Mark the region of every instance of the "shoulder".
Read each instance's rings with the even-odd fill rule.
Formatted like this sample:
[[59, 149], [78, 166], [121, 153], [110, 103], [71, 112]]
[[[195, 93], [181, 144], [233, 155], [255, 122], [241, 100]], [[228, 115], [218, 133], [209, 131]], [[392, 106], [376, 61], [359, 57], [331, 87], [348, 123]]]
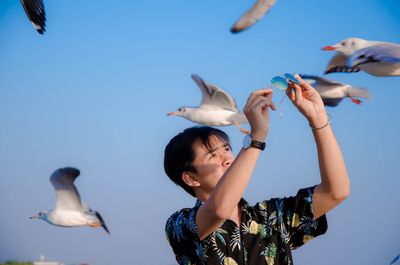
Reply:
[[253, 207], [256, 211], [268, 211], [268, 212], [276, 210], [281, 210], [286, 207], [290, 205], [294, 206], [300, 203], [312, 204], [313, 200], [313, 193], [316, 186], [312, 186], [305, 188], [299, 189], [295, 195], [288, 197], [279, 197], [271, 198], [267, 200], [261, 201], [255, 204]]
[[177, 231], [186, 231], [197, 234], [196, 215], [199, 208], [200, 207], [196, 206], [192, 208], [184, 208], [175, 212], [167, 219], [165, 229], [167, 235], [173, 233]]

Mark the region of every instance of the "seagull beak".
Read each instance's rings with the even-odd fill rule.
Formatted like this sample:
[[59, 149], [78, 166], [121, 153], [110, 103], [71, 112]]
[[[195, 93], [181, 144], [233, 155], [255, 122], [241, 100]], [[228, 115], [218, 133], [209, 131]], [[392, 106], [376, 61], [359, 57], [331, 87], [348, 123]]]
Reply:
[[31, 219], [37, 219], [39, 217], [36, 215], [29, 217]]
[[179, 114], [176, 112], [171, 112], [167, 113], [167, 116], [173, 116]]
[[330, 46], [326, 46], [322, 48], [321, 49], [325, 51], [331, 51], [336, 49], [336, 47], [331, 45]]

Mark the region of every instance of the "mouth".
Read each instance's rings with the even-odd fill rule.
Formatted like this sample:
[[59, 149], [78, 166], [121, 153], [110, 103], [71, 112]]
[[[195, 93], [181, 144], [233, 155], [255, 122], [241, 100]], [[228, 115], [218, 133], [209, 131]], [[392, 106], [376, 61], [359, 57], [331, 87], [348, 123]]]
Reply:
[[35, 215], [35, 216], [28, 217], [31, 219], [37, 219], [39, 217]]
[[177, 112], [171, 112], [167, 113], [167, 116], [172, 116], [177, 115]]

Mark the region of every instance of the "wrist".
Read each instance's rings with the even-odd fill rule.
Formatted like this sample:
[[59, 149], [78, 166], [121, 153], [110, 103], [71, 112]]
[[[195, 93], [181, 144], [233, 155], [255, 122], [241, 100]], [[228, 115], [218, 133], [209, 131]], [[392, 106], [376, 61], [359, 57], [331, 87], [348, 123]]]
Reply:
[[329, 123], [329, 118], [327, 114], [325, 113], [322, 114], [317, 117], [316, 117], [308, 119], [309, 125], [312, 128], [319, 128]]
[[312, 123], [310, 121], [309, 125], [312, 130], [315, 131], [322, 129], [329, 126], [330, 124], [330, 120], [328, 116], [326, 116], [325, 121], [320, 121]]
[[263, 132], [265, 133], [259, 132], [251, 132], [250, 135], [253, 140], [260, 142], [265, 142], [266, 137], [268, 132]]

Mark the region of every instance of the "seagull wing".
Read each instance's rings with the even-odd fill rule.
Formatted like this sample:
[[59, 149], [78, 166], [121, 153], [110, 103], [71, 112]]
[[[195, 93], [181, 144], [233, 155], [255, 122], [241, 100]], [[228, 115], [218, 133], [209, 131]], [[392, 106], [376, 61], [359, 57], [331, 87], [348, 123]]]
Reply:
[[57, 170], [51, 175], [50, 180], [56, 192], [57, 199], [56, 200], [55, 210], [65, 210], [80, 211], [84, 208], [82, 205], [79, 193], [77, 189], [74, 184], [74, 180], [80, 175], [80, 171], [77, 169], [71, 167], [62, 168]]
[[312, 80], [318, 85], [322, 86], [337, 85], [337, 84], [341, 85], [341, 83], [324, 78], [319, 76], [313, 75], [300, 74], [300, 77], [303, 79], [308, 80]]
[[45, 12], [43, 0], [21, 0], [21, 3], [24, 8], [26, 14], [36, 30], [41, 34], [43, 34], [45, 30], [45, 24], [46, 19], [45, 16]]
[[367, 63], [376, 62], [386, 63], [391, 64], [395, 64], [400, 63], [400, 45], [391, 43], [385, 43], [387, 44], [382, 44], [366, 47], [359, 50], [349, 57], [347, 62], [347, 66], [352, 67]]
[[[332, 90], [336, 90], [338, 93], [341, 89], [346, 95], [351, 97], [370, 98], [370, 95], [367, 89], [362, 87], [356, 87], [346, 84], [331, 80], [321, 77], [313, 75], [308, 75], [300, 74], [301, 78], [306, 81], [310, 80], [315, 81], [311, 85], [320, 93], [325, 103], [324, 95], [328, 93], [332, 95], [340, 96]], [[328, 92], [332, 91], [332, 93]]]
[[396, 260], [397, 262], [400, 258], [400, 255], [398, 255], [398, 256], [394, 258], [392, 262], [389, 264], [391, 265], [395, 263], [396, 263]]
[[300, 74], [301, 78], [307, 82], [309, 82], [320, 94], [325, 92], [336, 88], [339, 86], [343, 86], [344, 84], [334, 81], [321, 77], [313, 75], [310, 75]]
[[328, 64], [324, 72], [324, 74], [326, 74], [338, 72], [345, 72], [349, 73], [354, 72], [358, 72], [361, 70], [357, 67], [351, 67], [347, 65], [347, 63], [348, 57], [342, 54], [338, 53], [332, 57], [332, 58], [328, 63]]
[[110, 234], [110, 233], [104, 221], [104, 220], [98, 211], [95, 211], [95, 214], [99, 221], [100, 221], [101, 225], [105, 231], [109, 234]]
[[224, 109], [236, 112], [238, 112], [237, 104], [233, 98], [227, 93], [213, 84], [208, 83], [199, 76], [194, 73], [191, 77], [200, 89], [202, 94], [202, 99], [200, 107], [202, 108], [215, 109]]
[[253, 7], [243, 14], [235, 23], [232, 27], [231, 30], [232, 33], [237, 33], [242, 31], [250, 27], [251, 26], [259, 20], [269, 11], [271, 7], [275, 4], [276, 0], [257, 0]]

